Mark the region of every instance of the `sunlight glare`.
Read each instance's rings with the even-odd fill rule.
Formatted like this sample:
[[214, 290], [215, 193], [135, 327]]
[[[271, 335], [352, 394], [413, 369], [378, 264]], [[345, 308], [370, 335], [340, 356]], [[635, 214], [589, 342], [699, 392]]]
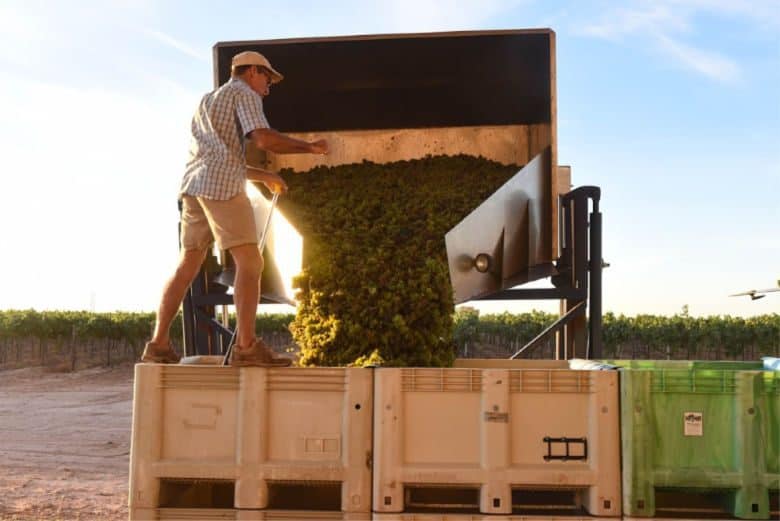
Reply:
[[[278, 268], [280, 280], [275, 280], [273, 286], [283, 289], [283, 296], [292, 301], [296, 300], [292, 284], [292, 279], [301, 272], [303, 260], [303, 238], [277, 206], [273, 213], [266, 243], [266, 255], [272, 255]], [[251, 182], [247, 182], [247, 194], [254, 208], [258, 242], [260, 242], [271, 203]]]

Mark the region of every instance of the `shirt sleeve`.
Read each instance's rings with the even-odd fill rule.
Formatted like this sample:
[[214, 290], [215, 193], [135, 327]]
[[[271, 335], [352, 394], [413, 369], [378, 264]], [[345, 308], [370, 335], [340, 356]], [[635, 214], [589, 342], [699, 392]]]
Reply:
[[245, 93], [243, 92], [238, 95], [236, 104], [237, 114], [244, 136], [248, 135], [252, 131], [259, 128], [269, 128], [270, 126], [264, 114], [262, 100], [260, 96], [254, 93]]

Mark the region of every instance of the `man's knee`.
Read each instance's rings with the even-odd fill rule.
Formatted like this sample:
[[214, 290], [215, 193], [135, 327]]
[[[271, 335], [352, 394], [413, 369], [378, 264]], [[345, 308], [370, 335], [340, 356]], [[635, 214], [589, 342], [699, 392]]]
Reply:
[[249, 244], [231, 248], [230, 252], [234, 259], [238, 270], [245, 271], [249, 273], [253, 273], [259, 276], [262, 272], [264, 265], [264, 261], [256, 244]]

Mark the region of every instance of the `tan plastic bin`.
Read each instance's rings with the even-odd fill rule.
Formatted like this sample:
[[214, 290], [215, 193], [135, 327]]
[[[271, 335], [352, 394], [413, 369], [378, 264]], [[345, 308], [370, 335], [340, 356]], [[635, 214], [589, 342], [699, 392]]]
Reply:
[[371, 521], [594, 521], [615, 519], [610, 517], [603, 517], [568, 515], [493, 515], [471, 514], [443, 513], [374, 513]]
[[[145, 509], [188, 508], [205, 509], [324, 509], [349, 512], [369, 512], [371, 475], [372, 370], [356, 368], [234, 368], [209, 365], [171, 365], [137, 364], [135, 372], [134, 405], [130, 468], [129, 504], [133, 513]], [[314, 507], [301, 504], [307, 497], [312, 499]]]
[[228, 509], [200, 509], [178, 508], [161, 508], [159, 509], [136, 509], [131, 514], [131, 519], [154, 521], [365, 521], [370, 520], [371, 513], [352, 513], [317, 511], [287, 510], [250, 510]]
[[373, 508], [375, 512], [399, 512], [420, 507], [478, 509], [483, 514], [508, 514], [522, 511], [527, 506], [541, 509], [559, 505], [529, 504], [528, 497], [565, 497], [592, 515], [617, 516], [621, 513], [619, 451], [618, 373], [611, 371], [579, 371], [536, 366], [531, 368], [376, 369], [375, 376], [374, 459]]

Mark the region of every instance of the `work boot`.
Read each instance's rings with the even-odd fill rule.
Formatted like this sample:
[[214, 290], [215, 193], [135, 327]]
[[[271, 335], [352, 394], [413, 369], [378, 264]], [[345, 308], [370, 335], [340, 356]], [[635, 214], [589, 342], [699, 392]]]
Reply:
[[174, 364], [180, 362], [180, 356], [175, 352], [170, 344], [164, 345], [158, 344], [151, 342], [147, 342], [143, 353], [141, 359], [143, 362], [152, 363], [165, 363]]
[[263, 342], [260, 338], [256, 338], [254, 342], [248, 347], [240, 348], [235, 345], [231, 352], [230, 365], [234, 367], [248, 366], [269, 367], [285, 367], [292, 364], [292, 359], [278, 355]]

